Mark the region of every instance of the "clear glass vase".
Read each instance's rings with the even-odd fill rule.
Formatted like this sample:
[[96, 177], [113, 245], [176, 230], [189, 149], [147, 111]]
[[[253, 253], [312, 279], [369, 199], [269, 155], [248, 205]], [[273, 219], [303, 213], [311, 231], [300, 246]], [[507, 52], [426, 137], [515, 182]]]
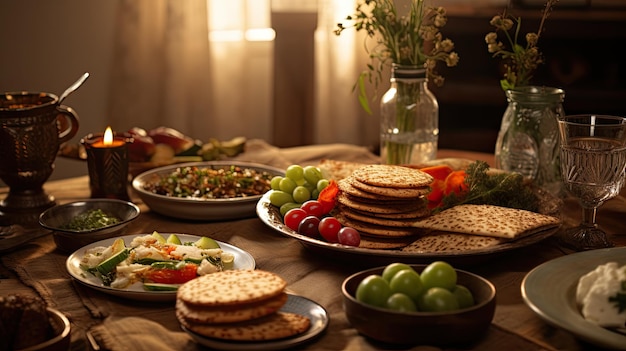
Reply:
[[551, 87], [531, 86], [525, 86], [506, 91], [508, 105], [503, 116], [495, 148], [495, 166], [500, 169], [518, 172], [538, 185], [556, 195], [562, 192], [562, 186], [559, 161], [559, 139], [557, 118], [564, 116], [563, 102], [565, 94], [563, 90]]
[[412, 66], [403, 66], [394, 64], [391, 71], [390, 88], [381, 98], [380, 142], [382, 162], [388, 164], [419, 164], [436, 158], [439, 131], [438, 126], [439, 109], [437, 100], [427, 86], [426, 70], [422, 67]]

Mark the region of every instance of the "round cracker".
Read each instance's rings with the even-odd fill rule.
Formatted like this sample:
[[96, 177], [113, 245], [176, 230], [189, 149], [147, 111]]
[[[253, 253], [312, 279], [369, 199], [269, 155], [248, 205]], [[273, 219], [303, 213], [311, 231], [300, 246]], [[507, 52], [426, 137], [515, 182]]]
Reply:
[[303, 333], [310, 327], [310, 319], [305, 316], [289, 312], [284, 312], [280, 311], [264, 317], [238, 323], [216, 324], [212, 325], [206, 324], [194, 324], [184, 320], [180, 320], [181, 324], [193, 332], [206, 337], [226, 340], [239, 341], [253, 341], [272, 340], [290, 337]]
[[373, 201], [384, 200], [397, 200], [397, 198], [389, 196], [386, 196], [378, 194], [370, 193], [354, 187], [349, 179], [342, 179], [337, 182], [339, 190], [344, 193], [353, 196], [363, 199], [368, 199]]
[[377, 186], [372, 185], [358, 181], [355, 177], [350, 177], [345, 179], [347, 179], [353, 187], [372, 194], [385, 196], [389, 197], [406, 199], [411, 198], [417, 198], [424, 195], [429, 193], [431, 189], [427, 184], [427, 186], [412, 188], [389, 187]]
[[366, 223], [370, 223], [376, 225], [386, 226], [393, 227], [411, 227], [415, 222], [414, 218], [405, 219], [391, 218], [382, 218], [372, 214], [366, 214], [366, 215], [349, 210], [343, 210], [342, 208], [341, 214], [350, 219], [355, 220]]
[[246, 304], [271, 298], [282, 293], [287, 284], [285, 280], [273, 273], [261, 270], [226, 270], [219, 272], [213, 273], [201, 276], [181, 285], [178, 289], [177, 294], [177, 298], [188, 304], [204, 306], [225, 306]]
[[275, 297], [255, 303], [234, 306], [220, 307], [207, 307], [187, 304], [183, 301], [179, 299], [176, 300], [176, 314], [179, 319], [184, 319], [191, 323], [207, 324], [226, 323], [233, 323], [262, 317], [278, 311], [287, 301], [288, 297], [287, 293], [283, 293]]
[[359, 201], [354, 198], [342, 193], [340, 193], [337, 198], [338, 203], [350, 208], [371, 213], [384, 213], [388, 214], [393, 213], [401, 213], [412, 212], [423, 209], [426, 206], [423, 198], [413, 199], [415, 200], [397, 202], [373, 203], [363, 202]]
[[372, 236], [367, 235], [366, 233], [362, 233], [360, 240], [359, 248], [374, 249], [402, 249], [415, 240], [416, 236], [411, 236], [396, 238], [387, 238]]
[[419, 188], [427, 186], [433, 181], [433, 177], [430, 175], [417, 169], [396, 165], [373, 164], [358, 168], [352, 173], [352, 177], [362, 183], [377, 187], [400, 188]]
[[418, 233], [419, 229], [408, 227], [392, 227], [373, 224], [351, 219], [340, 213], [339, 213], [334, 216], [343, 226], [351, 227], [357, 230], [361, 233], [367, 234], [371, 236], [386, 237], [403, 237], [412, 236]]
[[[375, 216], [382, 219], [407, 219], [418, 220], [430, 215], [430, 211], [427, 207], [422, 209], [418, 209], [414, 211], [405, 212], [397, 213], [376, 213]], [[341, 211], [350, 211], [356, 214], [363, 216], [372, 216], [372, 213], [350, 208], [340, 204], [338, 208]]]

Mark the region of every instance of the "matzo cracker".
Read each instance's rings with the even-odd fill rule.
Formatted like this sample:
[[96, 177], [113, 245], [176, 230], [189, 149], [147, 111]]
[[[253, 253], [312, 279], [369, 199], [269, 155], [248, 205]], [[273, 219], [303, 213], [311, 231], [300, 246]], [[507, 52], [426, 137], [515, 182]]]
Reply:
[[525, 210], [489, 205], [474, 205], [467, 204], [455, 206], [415, 222], [413, 227], [429, 230], [435, 230], [459, 233], [480, 235], [513, 239], [528, 235], [540, 230], [557, 227], [562, 223], [558, 218]]
[[286, 281], [279, 276], [273, 273], [261, 270], [227, 270], [200, 276], [180, 286], [177, 292], [177, 298], [188, 304], [204, 306], [223, 306], [244, 304], [267, 299], [281, 294], [286, 286]]

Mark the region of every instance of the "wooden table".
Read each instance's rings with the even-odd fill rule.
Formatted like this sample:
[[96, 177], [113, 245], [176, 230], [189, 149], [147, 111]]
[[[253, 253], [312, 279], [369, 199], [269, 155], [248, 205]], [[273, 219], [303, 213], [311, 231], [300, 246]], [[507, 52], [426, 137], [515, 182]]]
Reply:
[[[45, 235], [1, 256], [0, 277], [0, 295], [21, 292], [41, 295], [48, 303], [64, 312], [73, 323], [72, 350], [85, 350], [90, 348], [89, 337], [95, 335], [98, 343], [111, 349], [160, 350], [182, 349], [195, 350], [200, 348], [180, 328], [174, 314], [173, 303], [154, 303], [128, 300], [101, 293], [73, 282], [65, 268], [66, 253], [57, 251], [51, 235]], [[257, 217], [225, 222], [191, 222], [167, 218], [152, 212], [134, 196], [133, 199], [143, 212], [128, 228], [126, 234], [150, 233], [155, 230], [164, 233], [173, 232], [208, 236], [234, 245], [251, 253], [256, 261], [257, 268], [277, 273], [287, 280], [289, 290], [320, 303], [328, 312], [330, 317], [329, 327], [321, 337], [301, 347], [308, 350], [372, 350], [386, 348], [359, 335], [349, 324], [342, 310], [340, 287], [345, 277], [368, 266], [368, 262], [348, 262], [317, 255], [292, 238], [286, 237], [268, 227]], [[456, 267], [480, 274], [494, 283], [497, 289], [497, 306], [492, 325], [483, 339], [475, 345], [467, 345], [467, 350], [591, 350], [592, 346], [579, 341], [571, 334], [547, 324], [524, 304], [520, 291], [521, 281], [530, 270], [540, 264], [569, 253], [556, 246], [556, 240], [550, 238], [536, 244], [518, 249], [485, 260], [465, 263]], [[349, 148], [340, 150], [334, 145], [282, 150], [270, 149], [262, 152], [278, 152], [266, 163], [284, 167], [284, 163], [314, 164], [324, 157], [349, 160], [375, 160], [365, 150]], [[621, 247], [626, 244], [626, 239], [621, 221], [626, 211], [626, 198], [623, 194], [604, 205], [598, 215], [599, 221]], [[59, 204], [89, 198], [88, 177], [74, 178], [48, 182], [44, 189], [56, 197]], [[563, 218], [566, 224], [576, 223], [580, 217], [580, 210], [574, 201], [566, 199], [563, 209]], [[439, 157], [461, 156], [466, 158], [492, 160], [492, 155], [456, 152], [443, 150]], [[415, 346], [413, 350], [440, 350], [430, 346]], [[8, 190], [0, 188], [0, 196]], [[251, 154], [250, 158], [263, 159]], [[283, 164], [276, 163], [282, 157]]]

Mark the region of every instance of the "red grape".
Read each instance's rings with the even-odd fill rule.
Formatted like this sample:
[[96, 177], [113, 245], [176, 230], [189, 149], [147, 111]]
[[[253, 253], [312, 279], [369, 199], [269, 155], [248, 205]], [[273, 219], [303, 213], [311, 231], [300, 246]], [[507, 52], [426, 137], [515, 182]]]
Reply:
[[303, 210], [300, 208], [293, 208], [286, 213], [283, 219], [284, 220], [284, 224], [289, 228], [295, 231], [297, 231], [300, 223], [308, 214]]
[[339, 231], [342, 227], [342, 225], [336, 218], [332, 217], [326, 217], [320, 220], [319, 227], [319, 232], [322, 237], [328, 242], [333, 243], [337, 243], [338, 239], [337, 235]]
[[360, 236], [359, 232], [355, 229], [351, 227], [344, 227], [339, 230], [338, 235], [338, 243], [345, 245], [358, 247], [360, 243]]
[[305, 202], [304, 202], [301, 207], [303, 210], [307, 212], [307, 214], [318, 217], [318, 218], [323, 216], [324, 214], [324, 207], [319, 201], [315, 200], [310, 200]]
[[319, 235], [319, 231], [318, 227], [321, 220], [315, 216], [310, 215], [301, 220], [297, 232], [300, 234], [308, 236], [316, 239]]

